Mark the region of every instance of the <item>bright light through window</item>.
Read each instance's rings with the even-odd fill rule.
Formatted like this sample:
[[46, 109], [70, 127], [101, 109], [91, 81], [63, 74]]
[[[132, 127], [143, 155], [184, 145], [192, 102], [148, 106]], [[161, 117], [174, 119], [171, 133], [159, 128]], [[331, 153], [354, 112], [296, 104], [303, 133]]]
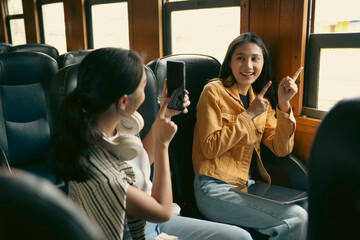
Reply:
[[172, 54], [181, 53], [194, 53], [210, 55], [216, 58], [221, 62], [222, 62], [227, 50], [229, 43], [240, 34], [240, 7], [223, 7], [225, 8], [204, 9], [177, 11], [172, 12], [171, 21]]
[[314, 33], [319, 33], [342, 32], [360, 32], [360, 0], [341, 0], [343, 1], [335, 0], [316, 0], [315, 12], [315, 16]]
[[65, 30], [64, 11], [63, 7], [63, 3], [54, 3], [52, 4], [47, 4], [42, 6], [42, 7], [44, 30], [45, 43], [55, 47], [59, 51], [59, 55], [67, 52], [67, 48]]
[[119, 47], [129, 49], [129, 36], [128, 15], [128, 11], [127, 2], [123, 2], [117, 3], [95, 5], [92, 6], [92, 20], [93, 32], [94, 48], [107, 47]]
[[360, 49], [325, 49], [321, 49], [320, 61], [319, 84], [318, 105], [318, 109], [327, 111], [336, 103], [341, 99], [350, 97], [359, 96], [360, 92], [360, 74], [359, 70], [360, 62]]
[[26, 37], [25, 30], [24, 19], [12, 19], [14, 20], [10, 20], [11, 37], [12, 41], [12, 45], [16, 45], [25, 44], [26, 42]]
[[10, 15], [23, 14], [22, 1], [23, 0], [7, 0], [7, 4], [8, 14]]

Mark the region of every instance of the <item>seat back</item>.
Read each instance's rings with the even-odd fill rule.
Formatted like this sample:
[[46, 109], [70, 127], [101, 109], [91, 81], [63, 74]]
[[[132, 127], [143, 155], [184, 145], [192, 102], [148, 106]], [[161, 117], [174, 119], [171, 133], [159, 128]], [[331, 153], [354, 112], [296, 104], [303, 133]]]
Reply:
[[207, 81], [218, 76], [219, 72], [220, 64], [215, 58], [206, 55], [190, 54], [177, 54], [163, 57], [156, 60], [156, 64], [151, 63], [153, 68], [155, 64], [155, 75], [158, 82], [157, 91], [158, 98], [160, 97], [164, 81], [166, 77], [166, 62], [169, 60], [184, 61], [186, 68], [186, 88], [189, 92], [191, 104], [188, 109], [190, 111], [186, 114], [180, 114], [172, 118], [178, 126], [178, 130], [170, 144], [169, 151], [170, 162], [172, 174], [174, 201], [180, 205], [182, 215], [194, 217], [198, 217], [198, 212], [195, 201], [193, 189], [194, 171], [193, 173], [192, 156], [193, 130], [196, 122], [196, 107], [198, 100], [203, 88]]
[[69, 65], [75, 64], [76, 63], [80, 63], [85, 56], [86, 56], [94, 49], [89, 49], [87, 50], [83, 50], [68, 52], [61, 55], [57, 58], [57, 60], [59, 68], [60, 69]]
[[4, 53], [9, 51], [9, 50], [12, 45], [8, 43], [0, 43], [0, 53]]
[[144, 67], [147, 80], [147, 81], [145, 89], [145, 99], [141, 106], [139, 107], [138, 111], [142, 116], [144, 119], [144, 127], [141, 131], [139, 136], [143, 139], [147, 134], [151, 127], [157, 115], [158, 110], [157, 97], [157, 84], [155, 76], [153, 72], [149, 67], [145, 66]]
[[26, 239], [53, 240], [58, 239], [97, 240], [104, 239], [101, 230], [89, 220], [87, 216], [56, 187], [50, 182], [42, 178], [27, 172], [16, 169], [11, 174], [7, 171], [0, 169], [0, 187], [1, 191], [0, 198], [0, 210], [1, 214], [0, 223], [0, 239], [6, 240], [15, 239]]
[[60, 106], [66, 96], [68, 95], [76, 88], [77, 84], [77, 76], [78, 68], [79, 64], [73, 64], [62, 68], [55, 74], [52, 80], [50, 89], [51, 105], [51, 109], [52, 119], [56, 119]]
[[3, 150], [8, 160], [11, 167], [23, 168], [56, 181], [47, 163], [51, 158], [51, 142], [50, 125], [52, 121], [50, 113], [49, 94], [50, 82], [58, 69], [56, 61], [47, 55], [42, 53], [28, 52], [9, 52], [0, 54], [0, 146]]
[[47, 44], [35, 43], [28, 43], [26, 44], [16, 45], [11, 47], [9, 50], [9, 52], [39, 52], [44, 53], [48, 55], [56, 60], [59, 56], [59, 53], [57, 49], [53, 46]]
[[353, 98], [344, 100], [335, 105], [328, 113], [322, 121], [315, 136], [309, 157], [309, 240], [336, 239], [350, 239], [359, 238], [358, 228], [360, 225], [360, 165], [358, 149], [360, 145], [360, 98]]

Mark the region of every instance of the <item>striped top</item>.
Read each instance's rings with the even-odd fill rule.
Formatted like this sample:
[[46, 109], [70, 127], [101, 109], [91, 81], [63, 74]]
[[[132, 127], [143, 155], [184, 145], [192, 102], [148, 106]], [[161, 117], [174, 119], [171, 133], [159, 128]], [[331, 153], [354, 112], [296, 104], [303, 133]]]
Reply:
[[134, 173], [130, 165], [124, 161], [120, 160], [105, 149], [95, 146], [90, 149], [89, 168], [89, 179], [83, 182], [69, 181], [69, 197], [83, 209], [89, 217], [97, 223], [103, 231], [107, 240], [123, 240], [123, 234], [124, 226], [127, 220], [133, 239], [145, 239], [145, 234], [144, 229], [145, 225], [145, 221], [133, 218], [129, 216], [125, 217], [126, 199], [126, 191], [129, 185], [135, 185], [135, 178]]

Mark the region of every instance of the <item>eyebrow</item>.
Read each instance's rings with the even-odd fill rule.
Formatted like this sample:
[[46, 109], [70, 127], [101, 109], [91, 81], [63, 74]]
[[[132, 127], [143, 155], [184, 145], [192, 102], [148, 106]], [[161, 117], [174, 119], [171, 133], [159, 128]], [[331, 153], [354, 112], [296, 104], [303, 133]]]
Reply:
[[252, 54], [248, 55], [244, 53], [240, 53], [242, 52], [234, 54], [237, 56], [237, 55], [248, 56], [263, 56], [260, 54]]

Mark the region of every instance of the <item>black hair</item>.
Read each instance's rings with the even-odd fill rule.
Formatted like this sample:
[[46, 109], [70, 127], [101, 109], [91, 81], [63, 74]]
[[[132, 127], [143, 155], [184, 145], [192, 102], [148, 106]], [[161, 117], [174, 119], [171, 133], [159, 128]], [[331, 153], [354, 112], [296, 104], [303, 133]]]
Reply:
[[[252, 85], [254, 92], [259, 93], [264, 88], [268, 81], [273, 81], [270, 56], [267, 48], [260, 37], [254, 33], [248, 32], [242, 34], [237, 37], [231, 42], [229, 46], [220, 70], [219, 77], [223, 83], [225, 87], [229, 87], [236, 83], [236, 80], [234, 76], [230, 67], [230, 63], [233, 55], [235, 51], [238, 46], [244, 43], [254, 43], [259, 46], [262, 50], [263, 58], [264, 58], [264, 62], [261, 74], [258, 78]], [[271, 106], [275, 109], [277, 102], [277, 98], [275, 94], [275, 89], [273, 83], [265, 94], [265, 95], [270, 101]], [[229, 75], [231, 77], [229, 80]]]
[[93, 51], [86, 56], [79, 65], [77, 86], [74, 91], [65, 98], [61, 106], [55, 126], [53, 161], [53, 169], [58, 179], [62, 179], [66, 181], [85, 181], [88, 176], [88, 166], [89, 150], [92, 144], [96, 144], [101, 136], [101, 130], [94, 119], [96, 115], [105, 111], [113, 104], [117, 102], [124, 94], [128, 95], [135, 91], [141, 80], [143, 73], [143, 62], [137, 53], [131, 50], [127, 50], [118, 48], [102, 48]]

